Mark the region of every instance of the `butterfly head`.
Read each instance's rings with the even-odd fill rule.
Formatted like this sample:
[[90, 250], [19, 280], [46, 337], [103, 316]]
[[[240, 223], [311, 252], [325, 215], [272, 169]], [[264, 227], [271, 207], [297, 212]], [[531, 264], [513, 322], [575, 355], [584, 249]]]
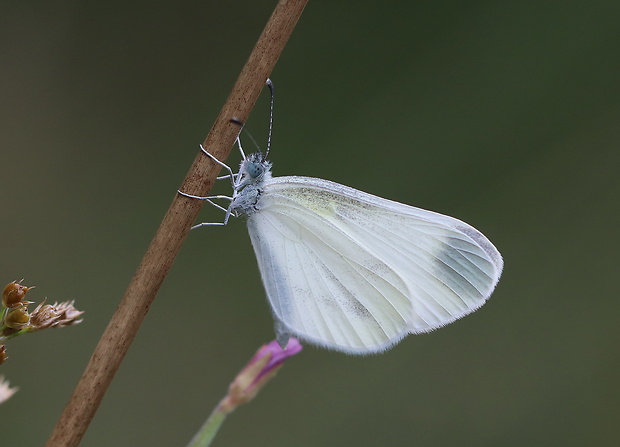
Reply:
[[250, 184], [257, 185], [266, 180], [268, 180], [272, 177], [271, 172], [272, 163], [265, 159], [264, 155], [260, 152], [249, 154], [247, 158], [242, 161], [240, 167], [241, 181], [239, 185], [239, 189]]

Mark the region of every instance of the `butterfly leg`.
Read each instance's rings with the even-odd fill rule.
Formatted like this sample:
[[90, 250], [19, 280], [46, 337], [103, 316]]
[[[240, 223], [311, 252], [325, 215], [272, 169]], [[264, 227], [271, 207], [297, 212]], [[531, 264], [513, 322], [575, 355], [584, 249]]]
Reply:
[[[235, 185], [235, 183], [239, 177], [239, 173], [233, 173], [226, 175], [217, 177], [218, 180], [222, 179], [231, 178], [233, 182], [233, 188]], [[245, 152], [243, 151], [240, 139], [241, 138], [237, 137], [236, 142], [238, 146], [242, 159], [245, 160], [246, 158]], [[203, 151], [204, 152], [210, 156], [212, 155], [210, 154], [209, 154], [201, 147]], [[231, 169], [227, 166], [222, 164], [224, 166], [230, 170]], [[212, 158], [215, 160], [214, 156]]]
[[227, 224], [223, 222], [218, 222], [210, 223], [204, 222], [199, 224], [198, 224], [191, 227], [190, 230], [193, 230], [200, 227], [205, 226], [222, 226]]
[[[212, 199], [225, 199], [233, 202], [234, 197], [221, 195], [209, 196], [199, 196], [190, 194], [177, 190], [180, 195], [190, 198], [207, 201], [210, 204], [226, 213], [225, 218], [223, 222], [203, 222], [190, 228], [193, 229], [203, 226], [226, 225], [231, 215], [233, 214], [230, 208], [225, 208], [214, 202]], [[230, 178], [233, 189], [236, 193], [238, 178], [239, 180], [240, 174], [238, 173], [234, 173], [230, 167], [216, 158], [205, 149], [201, 143], [200, 148], [202, 152], [218, 164], [227, 170], [228, 170], [229, 174], [222, 176], [218, 176], [217, 179], [223, 179]], [[245, 159], [245, 155], [241, 147], [240, 139], [237, 137], [237, 142], [243, 158]], [[243, 124], [239, 121], [230, 120], [234, 122], [237, 122], [242, 125]]]
[[235, 183], [236, 179], [238, 176], [238, 174], [233, 173], [232, 169], [227, 165], [219, 160], [211, 154], [200, 144], [200, 148], [204, 154], [211, 158], [214, 161], [227, 170], [228, 170], [229, 174], [224, 176], [218, 177], [216, 179], [230, 178], [233, 188], [235, 187]]
[[[223, 179], [230, 178], [234, 191], [236, 184], [236, 180], [240, 174], [236, 173], [233, 173], [232, 169], [227, 165], [219, 160], [211, 154], [200, 144], [200, 148], [202, 152], [221, 166], [228, 170], [229, 174], [224, 176], [217, 177], [217, 179]], [[178, 193], [184, 196], [189, 198], [193, 198], [201, 200], [206, 200], [213, 205], [221, 209], [227, 210], [212, 202], [210, 199], [227, 199], [232, 201], [232, 197], [226, 196], [209, 196], [205, 197], [192, 195], [181, 191], [177, 190]]]
[[200, 223], [191, 227], [190, 230], [191, 230], [204, 226], [222, 226], [227, 225], [229, 219], [232, 214], [230, 208], [226, 209], [218, 205], [207, 199], [207, 201], [213, 205], [225, 211], [227, 213], [223, 222], [206, 222]]
[[224, 208], [213, 202], [207, 199], [208, 202], [214, 206], [226, 212], [226, 216], [223, 222], [203, 222], [195, 225], [190, 228], [190, 230], [205, 226], [222, 226], [227, 225], [231, 213], [228, 209]]
[[182, 195], [186, 197], [200, 200], [204, 200], [211, 204], [213, 206], [224, 211], [227, 211], [227, 209], [212, 201], [211, 199], [224, 199], [232, 201], [232, 197], [222, 195], [210, 196], [205, 197], [192, 195], [183, 192], [179, 190], [177, 192], [181, 195]]
[[[230, 174], [228, 174], [223, 176], [219, 176], [215, 179], [219, 180], [231, 178]], [[232, 175], [233, 181], [237, 178], [238, 174], [236, 173]]]
[[192, 227], [192, 229], [196, 228], [200, 226], [209, 225], [225, 225], [229, 218], [230, 213], [228, 208], [225, 208], [218, 204], [211, 199], [223, 199], [232, 201], [233, 199], [232, 197], [223, 195], [207, 196], [206, 197], [193, 195], [177, 190], [178, 194], [182, 195], [182, 196], [194, 199], [202, 200], [206, 201], [213, 206], [227, 213], [226, 214], [225, 223], [202, 223]]

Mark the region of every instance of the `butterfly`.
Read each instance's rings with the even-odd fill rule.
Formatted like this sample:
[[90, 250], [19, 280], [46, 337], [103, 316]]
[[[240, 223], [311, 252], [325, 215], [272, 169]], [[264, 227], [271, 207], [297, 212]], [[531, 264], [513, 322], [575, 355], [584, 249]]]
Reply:
[[[367, 354], [387, 350], [407, 335], [428, 332], [450, 323], [478, 309], [491, 295], [501, 275], [503, 263], [500, 253], [482, 233], [458, 219], [382, 198], [333, 182], [317, 178], [294, 176], [272, 177], [272, 164], [260, 151], [244, 157], [236, 174], [229, 169], [234, 189], [223, 225], [227, 223], [230, 216], [246, 216], [248, 229], [262, 279], [273, 313], [278, 342], [284, 347], [291, 336], [319, 346], [351, 354]], [[181, 193], [189, 197], [212, 200], [208, 198]]]

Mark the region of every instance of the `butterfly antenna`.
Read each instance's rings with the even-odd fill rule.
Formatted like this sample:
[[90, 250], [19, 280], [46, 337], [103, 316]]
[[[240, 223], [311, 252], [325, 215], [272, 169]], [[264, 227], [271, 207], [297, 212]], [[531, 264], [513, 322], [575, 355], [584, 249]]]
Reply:
[[267, 142], [267, 146], [264, 158], [266, 159], [269, 153], [271, 142], [273, 122], [274, 97], [274, 85], [269, 77], [266, 81], [267, 86], [269, 87], [270, 93], [270, 108], [269, 125], [269, 129]]
[[[245, 133], [250, 139], [258, 151], [259, 152], [261, 152], [260, 146], [258, 144], [251, 133], [245, 126], [245, 125], [242, 121], [237, 118], [234, 117], [230, 119], [230, 122], [232, 122], [242, 126], [241, 132], [245, 132]], [[237, 142], [243, 155], [244, 160], [245, 158], [245, 153], [244, 155], [242, 148], [241, 150], [240, 136], [237, 137]]]

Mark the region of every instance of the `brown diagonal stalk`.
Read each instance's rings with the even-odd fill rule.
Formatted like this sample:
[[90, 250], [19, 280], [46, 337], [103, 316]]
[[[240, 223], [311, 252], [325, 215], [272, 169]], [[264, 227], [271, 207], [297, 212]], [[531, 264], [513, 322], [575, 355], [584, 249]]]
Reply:
[[[46, 445], [51, 446], [77, 446], [81, 440], [119, 366], [136, 334], [153, 300], [202, 206], [202, 201], [187, 198], [176, 194], [174, 199], [122, 299], [99, 342], [87, 366]], [[266, 80], [276, 63], [308, 0], [280, 0], [268, 22], [204, 143], [204, 147], [221, 161], [226, 159], [240, 130], [239, 125], [229, 121], [233, 117], [246, 121]], [[207, 195], [221, 167], [199, 152], [180, 188], [183, 192], [203, 196]]]

